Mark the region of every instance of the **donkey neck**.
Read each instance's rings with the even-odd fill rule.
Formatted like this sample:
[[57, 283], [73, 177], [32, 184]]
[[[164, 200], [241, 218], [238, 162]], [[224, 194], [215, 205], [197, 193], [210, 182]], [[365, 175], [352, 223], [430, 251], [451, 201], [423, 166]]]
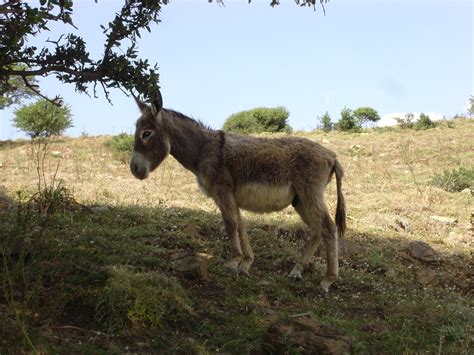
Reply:
[[163, 125], [168, 137], [170, 144], [170, 154], [187, 169], [196, 174], [198, 173], [199, 165], [201, 159], [200, 155], [202, 149], [212, 138], [212, 131], [206, 128], [199, 122], [177, 112], [170, 110], [164, 110], [162, 117], [163, 119]]

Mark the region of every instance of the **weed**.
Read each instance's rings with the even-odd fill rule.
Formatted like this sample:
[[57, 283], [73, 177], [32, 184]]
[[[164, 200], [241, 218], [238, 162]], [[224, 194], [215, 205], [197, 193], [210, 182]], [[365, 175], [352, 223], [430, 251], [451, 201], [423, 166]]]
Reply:
[[442, 174], [438, 174], [434, 176], [431, 180], [431, 185], [439, 187], [449, 192], [459, 192], [467, 188], [474, 189], [474, 168], [467, 168], [459, 167], [458, 169], [449, 171], [450, 170], [445, 170]]
[[416, 156], [416, 151], [414, 146], [410, 140], [405, 142], [401, 142], [398, 146], [399, 152], [411, 175], [413, 181], [421, 197], [423, 194], [419, 184], [414, 171], [414, 163], [416, 159], [415, 154]]
[[127, 328], [131, 325], [136, 329], [143, 331], [152, 330], [169, 326], [183, 318], [186, 318], [194, 314], [191, 304], [183, 289], [176, 280], [158, 272], [141, 272], [125, 267], [111, 267], [110, 276], [103, 291], [103, 295], [97, 306], [97, 316], [99, 321], [105, 324], [110, 331], [119, 332]]
[[125, 133], [121, 133], [113, 137], [105, 144], [110, 148], [111, 148], [113, 152], [116, 159], [124, 163], [129, 163], [130, 155], [133, 149], [134, 140], [133, 136]]

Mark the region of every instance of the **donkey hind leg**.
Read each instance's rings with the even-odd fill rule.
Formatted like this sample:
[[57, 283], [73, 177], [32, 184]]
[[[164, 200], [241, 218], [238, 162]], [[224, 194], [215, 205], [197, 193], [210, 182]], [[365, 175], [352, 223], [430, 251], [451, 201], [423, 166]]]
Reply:
[[338, 277], [338, 236], [336, 232], [336, 227], [334, 223], [326, 210], [323, 220], [322, 228], [323, 232], [323, 236], [326, 248], [327, 262], [327, 271], [326, 275], [320, 283], [320, 285], [325, 292], [328, 292], [330, 286], [335, 282]]
[[231, 193], [220, 193], [215, 200], [221, 212], [224, 221], [226, 232], [230, 242], [231, 252], [230, 260], [227, 262], [226, 266], [233, 271], [237, 273], [239, 271], [238, 267], [242, 260], [242, 255], [243, 255], [238, 231], [239, 221], [239, 212], [234, 197]]
[[240, 211], [238, 209], [238, 232], [241, 246], [243, 254], [243, 258], [238, 268], [241, 273], [248, 275], [249, 273], [249, 269], [252, 264], [254, 260], [254, 254], [250, 244], [246, 230], [245, 224], [241, 215]]
[[296, 261], [295, 265], [288, 276], [296, 279], [302, 279], [302, 273], [308, 265], [311, 258], [320, 244], [322, 239], [322, 229], [321, 224], [322, 220], [322, 216], [319, 209], [313, 209], [309, 208], [309, 203], [299, 200], [297, 204], [294, 207], [297, 212], [305, 223], [311, 230], [311, 235], [309, 240], [305, 244], [302, 250], [300, 258]]

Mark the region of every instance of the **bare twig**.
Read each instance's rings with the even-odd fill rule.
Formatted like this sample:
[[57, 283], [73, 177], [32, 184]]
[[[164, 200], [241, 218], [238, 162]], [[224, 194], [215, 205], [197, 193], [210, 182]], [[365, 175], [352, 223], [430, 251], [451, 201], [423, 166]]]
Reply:
[[30, 83], [26, 77], [27, 76], [21, 76], [22, 79], [25, 84], [25, 86], [29, 88], [31, 90], [37, 95], [51, 103], [55, 105], [60, 106], [62, 103], [61, 97], [57, 96], [53, 99], [51, 99], [41, 93], [35, 86]]

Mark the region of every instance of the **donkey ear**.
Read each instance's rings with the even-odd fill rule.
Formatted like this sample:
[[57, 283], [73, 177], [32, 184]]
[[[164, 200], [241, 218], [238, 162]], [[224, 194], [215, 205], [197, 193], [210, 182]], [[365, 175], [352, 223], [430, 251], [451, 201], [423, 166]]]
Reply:
[[148, 105], [140, 100], [139, 98], [134, 95], [133, 96], [134, 98], [137, 104], [137, 105], [142, 113], [146, 112], [145, 111], [148, 107]]
[[155, 114], [159, 113], [162, 109], [163, 107], [163, 103], [161, 94], [159, 89], [157, 89], [157, 91], [154, 97], [153, 97], [151, 105], [153, 113]]

